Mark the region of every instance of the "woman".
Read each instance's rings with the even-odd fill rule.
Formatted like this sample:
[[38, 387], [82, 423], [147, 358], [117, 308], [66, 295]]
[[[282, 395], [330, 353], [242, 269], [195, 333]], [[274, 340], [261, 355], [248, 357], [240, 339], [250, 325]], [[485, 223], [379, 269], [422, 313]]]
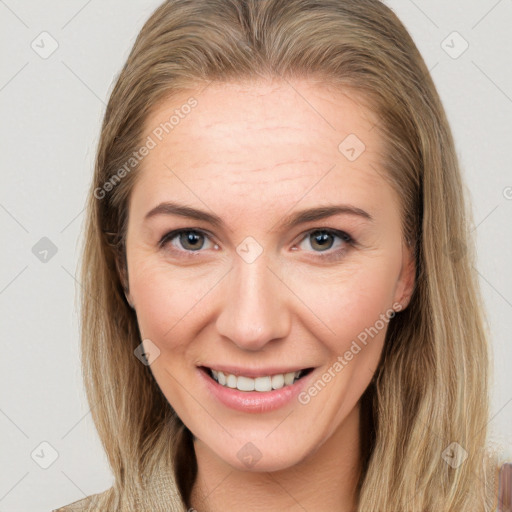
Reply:
[[82, 340], [84, 376], [92, 414], [115, 477], [113, 488], [59, 510], [146, 511], [290, 510], [402, 512], [495, 510], [498, 497], [498, 457], [487, 448], [489, 354], [468, 229], [469, 224], [452, 136], [438, 94], [416, 46], [392, 11], [376, 0], [180, 0], [172, 0], [159, 7], [144, 26], [117, 81], [106, 110], [89, 200], [82, 272]]

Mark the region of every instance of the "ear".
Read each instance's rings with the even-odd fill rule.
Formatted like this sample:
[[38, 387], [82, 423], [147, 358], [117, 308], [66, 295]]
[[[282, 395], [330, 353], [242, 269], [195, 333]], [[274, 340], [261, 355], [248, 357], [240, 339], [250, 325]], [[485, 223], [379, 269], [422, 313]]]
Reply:
[[409, 245], [403, 242], [402, 247], [402, 266], [395, 292], [394, 303], [397, 303], [401, 305], [401, 311], [405, 309], [408, 306], [415, 287], [416, 265], [413, 248]]

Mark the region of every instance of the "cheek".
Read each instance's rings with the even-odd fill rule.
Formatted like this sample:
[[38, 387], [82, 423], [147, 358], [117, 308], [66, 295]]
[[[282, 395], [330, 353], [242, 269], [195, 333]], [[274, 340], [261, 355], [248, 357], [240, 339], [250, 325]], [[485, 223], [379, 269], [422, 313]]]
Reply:
[[[400, 258], [393, 253], [375, 254], [356, 264], [343, 265], [329, 275], [297, 286], [298, 293], [305, 298], [304, 302], [315, 314], [308, 315], [321, 327], [316, 327], [316, 333], [325, 332], [322, 338], [336, 354], [343, 353], [359, 335], [377, 324], [377, 328], [385, 334], [385, 329], [382, 328], [381, 315], [391, 315], [397, 281], [400, 273]], [[310, 329], [314, 329], [311, 323]]]
[[218, 280], [217, 276], [202, 274], [195, 269], [177, 268], [166, 263], [142, 259], [134, 262], [130, 275], [130, 290], [135, 300], [138, 322], [142, 337], [152, 339], [159, 345], [161, 350], [172, 349], [179, 349], [184, 343], [187, 337], [183, 334], [183, 329], [186, 325], [190, 326], [190, 322], [193, 317], [193, 324], [199, 321], [202, 309], [202, 304]]

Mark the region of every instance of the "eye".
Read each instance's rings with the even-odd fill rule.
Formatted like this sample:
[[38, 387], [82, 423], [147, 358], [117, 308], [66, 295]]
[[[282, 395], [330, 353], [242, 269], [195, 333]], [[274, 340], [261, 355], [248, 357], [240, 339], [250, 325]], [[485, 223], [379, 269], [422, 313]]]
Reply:
[[[345, 254], [349, 247], [354, 245], [356, 243], [349, 234], [345, 232], [331, 229], [320, 229], [316, 229], [308, 232], [301, 242], [301, 243], [308, 242], [313, 248], [314, 252], [327, 253], [319, 255], [321, 258], [330, 259], [339, 259]], [[337, 238], [339, 239], [336, 249], [329, 251], [336, 243], [332, 240]], [[319, 249], [318, 252], [315, 248]]]
[[[306, 233], [299, 245], [305, 242], [309, 242], [314, 252], [320, 253], [319, 257], [326, 260], [337, 260], [344, 256], [347, 251], [350, 247], [355, 245], [355, 240], [347, 233], [342, 231], [331, 229], [319, 229], [317, 228]], [[205, 248], [205, 241], [209, 241], [212, 244], [210, 248], [219, 249], [218, 245], [212, 241], [209, 234], [199, 229], [180, 229], [168, 233], [163, 236], [159, 243], [159, 248], [165, 248], [171, 245], [170, 251], [180, 253], [186, 257], [194, 257], [194, 253], [198, 253]], [[336, 237], [339, 241], [336, 249], [330, 250], [335, 244]]]
[[[175, 248], [179, 245], [180, 247], [174, 250], [187, 253], [194, 252], [198, 252], [204, 248], [205, 240], [209, 239], [208, 234], [200, 230], [192, 229], [184, 229], [180, 230], [176, 230], [166, 234], [159, 242], [159, 246], [162, 248], [170, 244]], [[213, 247], [218, 247], [215, 243]], [[172, 242], [176, 239], [176, 243]]]

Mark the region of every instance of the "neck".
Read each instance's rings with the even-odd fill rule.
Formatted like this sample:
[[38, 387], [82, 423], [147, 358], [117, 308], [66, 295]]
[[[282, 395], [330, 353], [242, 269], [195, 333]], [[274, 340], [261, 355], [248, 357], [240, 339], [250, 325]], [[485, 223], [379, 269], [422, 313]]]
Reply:
[[314, 452], [294, 466], [274, 472], [239, 471], [227, 464], [198, 439], [193, 440], [197, 463], [197, 474], [190, 496], [190, 507], [198, 512], [225, 512], [248, 509], [259, 512], [319, 510], [323, 512], [353, 512], [357, 507], [357, 485], [361, 470], [361, 437], [360, 404], [358, 403], [334, 433]]

